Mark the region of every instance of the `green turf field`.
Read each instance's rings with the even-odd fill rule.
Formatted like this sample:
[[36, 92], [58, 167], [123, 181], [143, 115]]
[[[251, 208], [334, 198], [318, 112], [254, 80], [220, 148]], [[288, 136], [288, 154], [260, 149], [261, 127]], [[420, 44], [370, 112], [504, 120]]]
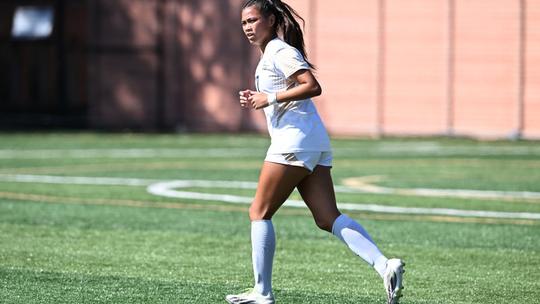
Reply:
[[[263, 136], [188, 135], [78, 134], [0, 134], [0, 303], [224, 303], [224, 295], [250, 287], [252, 283], [249, 234], [250, 228], [245, 200], [251, 198], [268, 142]], [[334, 176], [338, 201], [345, 204], [348, 214], [363, 224], [387, 256], [403, 258], [407, 262], [403, 304], [424, 303], [540, 303], [540, 142], [483, 142], [461, 139], [431, 139], [334, 140]], [[274, 276], [274, 287], [278, 303], [386, 303], [382, 283], [375, 272], [332, 236], [317, 229], [306, 208], [283, 207], [274, 218], [277, 240]], [[150, 188], [168, 192], [150, 193]], [[169, 184], [178, 179], [184, 184]], [[298, 200], [300, 196], [294, 193], [291, 199]]]

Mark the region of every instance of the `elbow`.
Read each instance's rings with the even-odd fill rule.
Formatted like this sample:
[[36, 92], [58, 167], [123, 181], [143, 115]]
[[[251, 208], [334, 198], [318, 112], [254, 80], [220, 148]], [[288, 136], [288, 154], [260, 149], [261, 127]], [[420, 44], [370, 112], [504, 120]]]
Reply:
[[316, 97], [321, 95], [322, 93], [322, 87], [318, 84], [317, 84], [313, 86], [312, 91], [313, 97]]

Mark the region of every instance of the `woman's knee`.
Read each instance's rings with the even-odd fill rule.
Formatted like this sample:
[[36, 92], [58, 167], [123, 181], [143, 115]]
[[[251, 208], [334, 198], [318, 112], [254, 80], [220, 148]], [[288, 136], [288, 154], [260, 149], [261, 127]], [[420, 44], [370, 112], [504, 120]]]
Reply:
[[252, 204], [249, 209], [249, 216], [251, 221], [260, 220], [269, 220], [272, 218], [273, 214], [270, 210], [270, 208], [265, 204], [258, 204], [252, 203]]
[[320, 229], [331, 233], [334, 221], [334, 220], [327, 217], [325, 218], [315, 218], [315, 222], [318, 228], [320, 228]]
[[316, 225], [322, 230], [324, 230], [331, 233], [335, 220], [339, 217], [341, 213], [336, 209], [337, 210], [333, 210], [324, 212], [319, 212], [313, 213], [313, 215]]

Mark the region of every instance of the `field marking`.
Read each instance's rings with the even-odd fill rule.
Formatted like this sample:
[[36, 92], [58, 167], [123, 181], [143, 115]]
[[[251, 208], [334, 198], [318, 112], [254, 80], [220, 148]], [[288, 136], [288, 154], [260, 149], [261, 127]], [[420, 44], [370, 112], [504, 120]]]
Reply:
[[441, 197], [470, 198], [477, 199], [489, 199], [510, 200], [512, 201], [517, 200], [540, 201], [540, 192], [520, 191], [502, 191], [480, 190], [450, 189], [407, 188], [392, 188], [379, 186], [374, 184], [375, 183], [383, 180], [384, 176], [366, 176], [362, 177], [356, 177], [343, 179], [343, 184], [347, 187], [335, 186], [343, 192], [354, 192], [353, 188], [364, 193], [399, 195], [408, 196]]
[[34, 183], [60, 184], [71, 185], [108, 185], [112, 186], [116, 185], [121, 186], [144, 186], [161, 181], [159, 180], [132, 178], [121, 178], [99, 177], [87, 177], [65, 176], [37, 175], [15, 174], [0, 174], [0, 181], [9, 182]]
[[[168, 181], [149, 179], [127, 178], [91, 177], [54, 176], [44, 175], [17, 175], [1, 174], [0, 181], [13, 182], [36, 183], [68, 184], [85, 185], [106, 185], [129, 186], [146, 186], [149, 193], [164, 197], [223, 202], [237, 204], [250, 204], [253, 197], [223, 194], [215, 194], [175, 190], [179, 188], [204, 188], [247, 189], [256, 189], [257, 183], [252, 182], [230, 181], [186, 180], [178, 180]], [[445, 208], [428, 208], [402, 207], [371, 204], [338, 203], [339, 209], [353, 211], [363, 211], [379, 213], [410, 214], [435, 215], [465, 217], [500, 218], [517, 219], [540, 220], [540, 213], [520, 212], [507, 212], [472, 210], [465, 210]], [[290, 207], [305, 208], [304, 202], [299, 200], [289, 200], [284, 204]], [[335, 192], [348, 192], [356, 190], [340, 186]]]
[[[247, 205], [226, 205], [204, 204], [177, 202], [152, 202], [136, 200], [116, 199], [94, 199], [75, 197], [66, 197], [36, 194], [5, 192], [0, 192], [0, 199], [5, 199], [23, 202], [30, 202], [54, 204], [79, 205], [108, 206], [139, 208], [175, 209], [178, 210], [205, 210], [225, 212], [240, 212], [244, 213], [248, 210]], [[422, 222], [429, 221], [436, 222], [459, 223], [503, 224], [522, 225], [539, 225], [540, 221], [517, 219], [485, 218], [471, 218], [447, 216], [417, 215], [408, 215], [405, 217], [399, 214], [362, 213], [362, 218], [378, 220], [404, 221], [402, 220]], [[294, 208], [283, 208], [280, 212], [281, 215], [294, 215], [311, 216], [310, 212], [306, 209]]]
[[[0, 149], [0, 159], [52, 159], [73, 158], [77, 159], [94, 158], [128, 159], [133, 158], [221, 158], [255, 156], [264, 156], [265, 148], [225, 148], [126, 148], [80, 149], [75, 148], [57, 149]], [[394, 155], [441, 156], [472, 155], [477, 156], [491, 156], [495, 155], [512, 156], [540, 155], [540, 146], [506, 146], [490, 144], [474, 146], [458, 144], [447, 146], [434, 142], [391, 142], [373, 143], [368, 147], [337, 147], [333, 153], [338, 156], [357, 155], [383, 155], [390, 156]]]
[[199, 171], [211, 171], [215, 170], [215, 166], [225, 169], [260, 169], [261, 162], [258, 160], [228, 161], [224, 162], [221, 158], [213, 161], [209, 160], [205, 161], [206, 166], [201, 168], [200, 164], [191, 160], [174, 160], [172, 159], [167, 161], [149, 162], [136, 163], [132, 162], [120, 162], [92, 164], [78, 164], [62, 165], [47, 167], [9, 167], [0, 169], [0, 174], [38, 174], [55, 175], [79, 173], [103, 172], [120, 171], [159, 170], [166, 169], [170, 170], [191, 169], [196, 169]]
[[418, 155], [435, 155], [439, 156], [472, 155], [479, 155], [483, 156], [498, 155], [540, 155], [540, 146], [507, 146], [488, 144], [484, 144], [476, 146], [457, 144], [449, 146], [442, 145], [437, 142], [426, 142], [422, 141], [416, 142], [383, 142], [372, 147], [380, 154], [392, 154], [405, 155], [409, 154]]
[[136, 200], [118, 199], [97, 199], [74, 197], [67, 197], [24, 193], [0, 192], [0, 198], [8, 199], [50, 203], [58, 203], [76, 205], [94, 205], [117, 206], [129, 207], [148, 208], [182, 209], [189, 209], [198, 210], [202, 209], [206, 210], [210, 209], [220, 211], [246, 211], [246, 208], [227, 205], [218, 205], [196, 204], [173, 202], [152, 202]]
[[[256, 188], [256, 183], [241, 182], [207, 181], [195, 181], [183, 180], [181, 181], [171, 181], [155, 183], [148, 186], [147, 191], [155, 195], [167, 197], [211, 201], [219, 201], [228, 203], [247, 204], [251, 204], [253, 197], [248, 197], [235, 195], [213, 194], [175, 190], [178, 188], [238, 188], [245, 189]], [[410, 214], [436, 215], [466, 217], [506, 218], [519, 219], [540, 220], [540, 213], [484, 211], [478, 210], [466, 210], [443, 208], [429, 208], [401, 207], [372, 204], [363, 204], [345, 203], [341, 202], [337, 204], [341, 210], [374, 212], [379, 213]], [[304, 201], [291, 199], [286, 201], [285, 206], [306, 208]]]
[[208, 149], [190, 148], [156, 148], [124, 149], [105, 149], [0, 149], [0, 159], [54, 159], [71, 158], [75, 159], [98, 158], [124, 159], [137, 158], [226, 158], [235, 157], [258, 156], [264, 155], [264, 149], [242, 148], [212, 148]]

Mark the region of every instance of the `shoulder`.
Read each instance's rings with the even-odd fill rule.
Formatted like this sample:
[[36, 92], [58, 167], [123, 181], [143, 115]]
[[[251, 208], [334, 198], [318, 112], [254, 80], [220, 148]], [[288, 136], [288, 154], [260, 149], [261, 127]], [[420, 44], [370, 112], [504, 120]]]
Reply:
[[272, 56], [276, 55], [289, 54], [300, 54], [300, 52], [295, 48], [279, 38], [276, 38], [272, 40], [267, 44], [265, 53], [267, 53]]
[[269, 59], [277, 63], [300, 62], [305, 62], [305, 59], [298, 49], [288, 44], [284, 41], [278, 38], [276, 38], [268, 43], [267, 47], [267, 51], [265, 51], [265, 56], [267, 53]]
[[276, 38], [269, 42], [266, 47], [264, 57], [266, 57], [265, 61], [269, 64], [273, 65], [276, 71], [280, 72], [287, 78], [294, 74], [297, 71], [301, 69], [309, 69], [310, 67], [301, 53], [297, 49], [278, 38]]

